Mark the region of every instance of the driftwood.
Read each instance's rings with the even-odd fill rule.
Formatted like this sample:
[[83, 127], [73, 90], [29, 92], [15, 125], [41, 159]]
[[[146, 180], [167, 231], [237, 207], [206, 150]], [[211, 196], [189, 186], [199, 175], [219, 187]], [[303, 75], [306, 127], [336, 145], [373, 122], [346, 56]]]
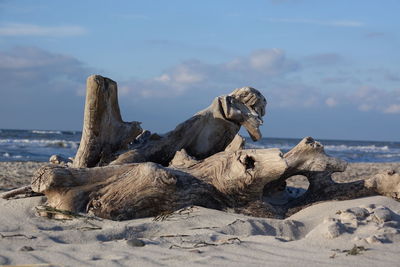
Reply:
[[[396, 182], [386, 176], [369, 181], [358, 181], [351, 183], [335, 183], [330, 177], [335, 172], [343, 172], [348, 164], [342, 160], [326, 155], [322, 145], [309, 137], [305, 138], [296, 146], [284, 155], [279, 149], [244, 149], [244, 139], [237, 134], [241, 126], [245, 127], [254, 141], [261, 138], [259, 127], [265, 114], [266, 101], [259, 91], [250, 87], [237, 89], [228, 95], [217, 97], [210, 106], [179, 125], [172, 131], [163, 136], [144, 131], [140, 127], [138, 122], [126, 123], [122, 121], [117, 100], [117, 85], [111, 79], [91, 75], [88, 79], [84, 123], [82, 141], [72, 166], [52, 164], [39, 169], [33, 178], [31, 187], [34, 192], [46, 194], [47, 205], [54, 209], [72, 212], [88, 212], [101, 217], [117, 220], [154, 216], [192, 205], [197, 205], [218, 209], [233, 208], [237, 211], [254, 215], [283, 218], [315, 202], [334, 199], [349, 199], [379, 193], [398, 197], [400, 179], [397, 174]], [[296, 175], [304, 175], [309, 181], [310, 185], [306, 193], [299, 197], [290, 197], [285, 189], [285, 180]], [[278, 204], [272, 198], [278, 194], [285, 196], [288, 201]]]
[[398, 173], [394, 170], [390, 170], [388, 171], [382, 172], [367, 180], [365, 182], [366, 187], [382, 195], [383, 195], [394, 198], [395, 199], [400, 200], [400, 174]]
[[2, 194], [1, 193], [1, 198], [6, 199], [8, 199], [14, 197], [18, 195], [29, 193], [29, 192], [33, 190], [31, 190], [31, 186], [22, 186], [24, 187], [17, 188], [9, 191]]
[[126, 148], [129, 142], [132, 142], [142, 131], [139, 122], [123, 122], [120, 112], [117, 95], [117, 84], [113, 80], [97, 75], [93, 75], [87, 78], [87, 87], [85, 108], [84, 117], [84, 124], [82, 132], [82, 136], [78, 151], [73, 162], [73, 167], [92, 167], [100, 165], [104, 162], [109, 162], [112, 155], [117, 151]]
[[310, 138], [306, 138], [284, 156], [278, 149], [250, 149], [220, 152], [203, 160], [197, 160], [187, 155], [184, 150], [177, 152], [169, 167], [149, 162], [90, 168], [70, 168], [54, 165], [41, 167], [32, 182], [32, 189], [36, 192], [44, 193], [47, 197], [49, 206], [59, 209], [75, 212], [89, 212], [101, 217], [117, 220], [154, 216], [167, 211], [176, 210], [189, 205], [198, 205], [216, 209], [235, 208], [239, 211], [256, 202], [262, 201], [263, 197], [281, 181], [300, 174], [309, 178], [310, 186], [306, 194], [281, 205], [266, 204], [258, 207], [256, 213], [273, 217], [284, 217], [317, 201], [335, 199], [348, 199], [367, 195], [374, 191], [364, 186], [364, 182], [342, 184], [333, 182], [330, 177], [331, 173], [344, 171], [347, 164], [342, 160], [325, 155], [322, 145]]
[[190, 155], [199, 159], [203, 159], [223, 150], [233, 141], [241, 126], [245, 127], [253, 140], [258, 140], [262, 137], [259, 128], [263, 122], [262, 118], [265, 114], [266, 100], [258, 90], [250, 87], [245, 87], [234, 90], [231, 94], [215, 98], [209, 107], [197, 113], [191, 118], [180, 124], [173, 130], [162, 136], [142, 130], [139, 122], [123, 122], [120, 113], [117, 95], [117, 84], [110, 79], [95, 74], [87, 79], [87, 89], [82, 137], [78, 151], [73, 162], [73, 167], [91, 167], [108, 165], [111, 161], [112, 165], [149, 161], [167, 165], [178, 150], [185, 149]]
[[[239, 206], [262, 198], [263, 186], [270, 181], [277, 179], [283, 174], [287, 167], [286, 163], [278, 149], [269, 149], [267, 150], [241, 150], [234, 152], [221, 152], [201, 161], [191, 159], [182, 149], [174, 161], [177, 166], [165, 167], [151, 162], [119, 165], [91, 168], [70, 168], [54, 165], [50, 165], [39, 169], [32, 182], [32, 190], [43, 193], [47, 196], [49, 207], [77, 212], [87, 211], [104, 218], [118, 219], [116, 220], [158, 215], [161, 212], [178, 209], [190, 205], [198, 205], [218, 209]], [[262, 167], [265, 165], [270, 166], [269, 168]]]
[[129, 151], [121, 154], [116, 160], [110, 163], [114, 165], [136, 162], [145, 162], [149, 161], [159, 163], [165, 166], [171, 161], [177, 151], [185, 149], [188, 154], [199, 159], [204, 159], [214, 154], [225, 150], [234, 139], [238, 132], [241, 126], [245, 127], [253, 140], [258, 140], [262, 137], [259, 128], [262, 123], [262, 118], [265, 114], [266, 100], [258, 90], [250, 87], [245, 87], [234, 90], [231, 94], [222, 96], [215, 98], [211, 105], [207, 108], [197, 113], [191, 118], [180, 124], [172, 131], [161, 137], [157, 135], [149, 135], [148, 140], [143, 143], [131, 145]]

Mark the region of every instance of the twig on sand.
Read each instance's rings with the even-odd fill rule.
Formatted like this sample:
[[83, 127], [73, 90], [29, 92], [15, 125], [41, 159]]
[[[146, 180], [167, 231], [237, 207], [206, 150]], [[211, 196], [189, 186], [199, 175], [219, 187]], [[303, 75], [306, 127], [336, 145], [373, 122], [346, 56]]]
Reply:
[[207, 230], [219, 228], [218, 226], [208, 226], [206, 227], [198, 227], [190, 228], [190, 230], [201, 230], [205, 229]]
[[86, 231], [97, 230], [101, 230], [102, 228], [98, 226], [83, 226], [85, 227], [81, 227], [77, 228], [77, 230]]
[[0, 237], [3, 238], [8, 238], [19, 237], [23, 237], [27, 239], [35, 239], [38, 237], [34, 236], [29, 236], [22, 234], [15, 234], [5, 235], [1, 233], [0, 232]]
[[158, 237], [162, 238], [177, 237], [187, 237], [191, 235], [182, 234], [178, 234], [176, 235], [162, 235]]
[[230, 238], [223, 240], [222, 240], [216, 243], [210, 243], [202, 241], [200, 242], [195, 243], [193, 246], [183, 246], [177, 245], [175, 244], [170, 246], [169, 249], [176, 248], [187, 249], [191, 249], [209, 246], [218, 246], [222, 245], [233, 244], [236, 242], [240, 244], [242, 242], [239, 238], [235, 237], [231, 238]]
[[25, 197], [29, 197], [41, 195], [43, 194], [40, 194], [33, 192], [30, 185], [28, 186], [26, 186], [14, 189], [6, 192], [1, 195], [2, 198], [4, 199], [8, 199], [16, 196], [19, 195], [25, 194]]

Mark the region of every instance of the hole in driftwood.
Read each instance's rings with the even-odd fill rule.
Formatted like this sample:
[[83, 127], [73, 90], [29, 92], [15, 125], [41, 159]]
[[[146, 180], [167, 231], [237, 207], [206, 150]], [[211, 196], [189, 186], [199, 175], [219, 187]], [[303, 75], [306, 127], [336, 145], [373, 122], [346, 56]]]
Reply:
[[309, 187], [309, 183], [307, 177], [306, 177], [302, 175], [297, 175], [291, 177], [286, 180], [286, 186], [285, 191], [293, 198], [297, 198], [304, 194], [308, 189]]
[[246, 170], [248, 169], [252, 169], [256, 166], [254, 165], [255, 161], [254, 158], [250, 156], [246, 156], [245, 158], [245, 162], [244, 162]]
[[284, 205], [289, 202], [289, 201], [299, 197], [305, 193], [308, 189], [309, 183], [306, 177], [301, 175], [297, 175], [289, 178], [284, 182], [276, 183], [272, 183], [264, 188], [264, 201], [269, 203], [273, 205]]

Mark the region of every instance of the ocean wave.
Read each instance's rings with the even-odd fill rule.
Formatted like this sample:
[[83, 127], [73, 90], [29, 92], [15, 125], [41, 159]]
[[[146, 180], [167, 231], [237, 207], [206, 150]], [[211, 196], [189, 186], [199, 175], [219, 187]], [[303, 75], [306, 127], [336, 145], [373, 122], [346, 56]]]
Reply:
[[4, 152], [2, 156], [6, 158], [9, 158], [20, 159], [24, 157], [21, 155], [10, 155], [7, 151], [5, 154]]
[[376, 155], [377, 158], [399, 158], [400, 160], [400, 153], [391, 154], [387, 153], [388, 154], [384, 154]]
[[273, 148], [277, 148], [285, 150], [289, 150], [293, 148], [296, 145], [282, 144], [266, 144], [258, 143], [260, 144], [252, 143], [245, 143], [245, 148], [252, 149], [260, 149]]
[[0, 139], [0, 144], [7, 145], [28, 146], [52, 147], [65, 148], [77, 149], [79, 142], [63, 140], [58, 140], [38, 139]]
[[[328, 151], [343, 152], [348, 151], [371, 152], [389, 152], [400, 151], [400, 149], [392, 148], [387, 145], [382, 146], [372, 145], [349, 145], [341, 144], [339, 145], [324, 145], [325, 150]], [[246, 143], [246, 148], [254, 149], [273, 148], [277, 148], [285, 150], [289, 150], [293, 148], [295, 145], [285, 144], [266, 144], [258, 143], [260, 144], [250, 143]]]
[[47, 130], [32, 130], [31, 133], [38, 134], [62, 134], [62, 132], [61, 131]]
[[353, 151], [372, 152], [387, 152], [391, 150], [387, 145], [383, 146], [369, 145], [358, 145], [354, 146], [342, 145], [327, 145], [323, 147], [327, 150], [334, 151]]

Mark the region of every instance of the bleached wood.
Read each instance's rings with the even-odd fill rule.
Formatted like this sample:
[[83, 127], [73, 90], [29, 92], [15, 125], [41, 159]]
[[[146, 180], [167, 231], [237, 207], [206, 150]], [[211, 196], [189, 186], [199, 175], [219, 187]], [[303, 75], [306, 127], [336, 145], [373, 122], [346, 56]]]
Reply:
[[225, 150], [228, 146], [233, 141], [241, 126], [246, 128], [253, 140], [258, 140], [262, 137], [259, 128], [262, 123], [262, 118], [265, 114], [266, 101], [263, 95], [256, 89], [249, 87], [244, 87], [234, 90], [231, 94], [217, 97], [209, 107], [197, 113], [191, 118], [180, 124], [172, 131], [161, 137], [155, 138], [150, 136], [147, 142], [141, 143], [130, 147], [129, 151], [123, 153], [115, 160], [111, 164], [115, 165], [136, 162], [144, 162], [149, 161], [158, 163], [167, 166], [178, 150], [185, 149], [188, 154], [198, 159], [204, 159], [214, 154]]
[[93, 167], [104, 163], [108, 163], [114, 152], [126, 148], [128, 144], [134, 140], [142, 131], [139, 122], [123, 122], [118, 104], [117, 85], [113, 80], [97, 75], [91, 75], [87, 80], [86, 98], [82, 136], [78, 151], [73, 162], [73, 167]]
[[78, 169], [59, 166], [49, 166], [41, 168], [32, 182], [32, 187], [35, 192], [43, 192], [47, 197], [49, 205], [55, 208], [77, 212], [87, 210], [99, 216], [116, 220], [152, 216], [164, 211], [174, 210], [189, 205], [199, 205], [214, 208], [234, 207], [244, 205], [252, 201], [261, 200], [264, 185], [269, 182], [280, 177], [285, 171], [287, 166], [279, 149], [270, 149], [266, 150], [241, 150], [234, 152], [221, 152], [201, 161], [192, 160], [190, 164], [183, 163], [190, 158], [178, 156], [175, 160], [176, 166], [166, 167], [153, 163], [140, 163], [91, 168], [82, 168]]
[[377, 174], [373, 177], [365, 181], [366, 187], [367, 187], [382, 195], [383, 195], [394, 198], [398, 200], [400, 200], [400, 174], [393, 170], [389, 170]]

